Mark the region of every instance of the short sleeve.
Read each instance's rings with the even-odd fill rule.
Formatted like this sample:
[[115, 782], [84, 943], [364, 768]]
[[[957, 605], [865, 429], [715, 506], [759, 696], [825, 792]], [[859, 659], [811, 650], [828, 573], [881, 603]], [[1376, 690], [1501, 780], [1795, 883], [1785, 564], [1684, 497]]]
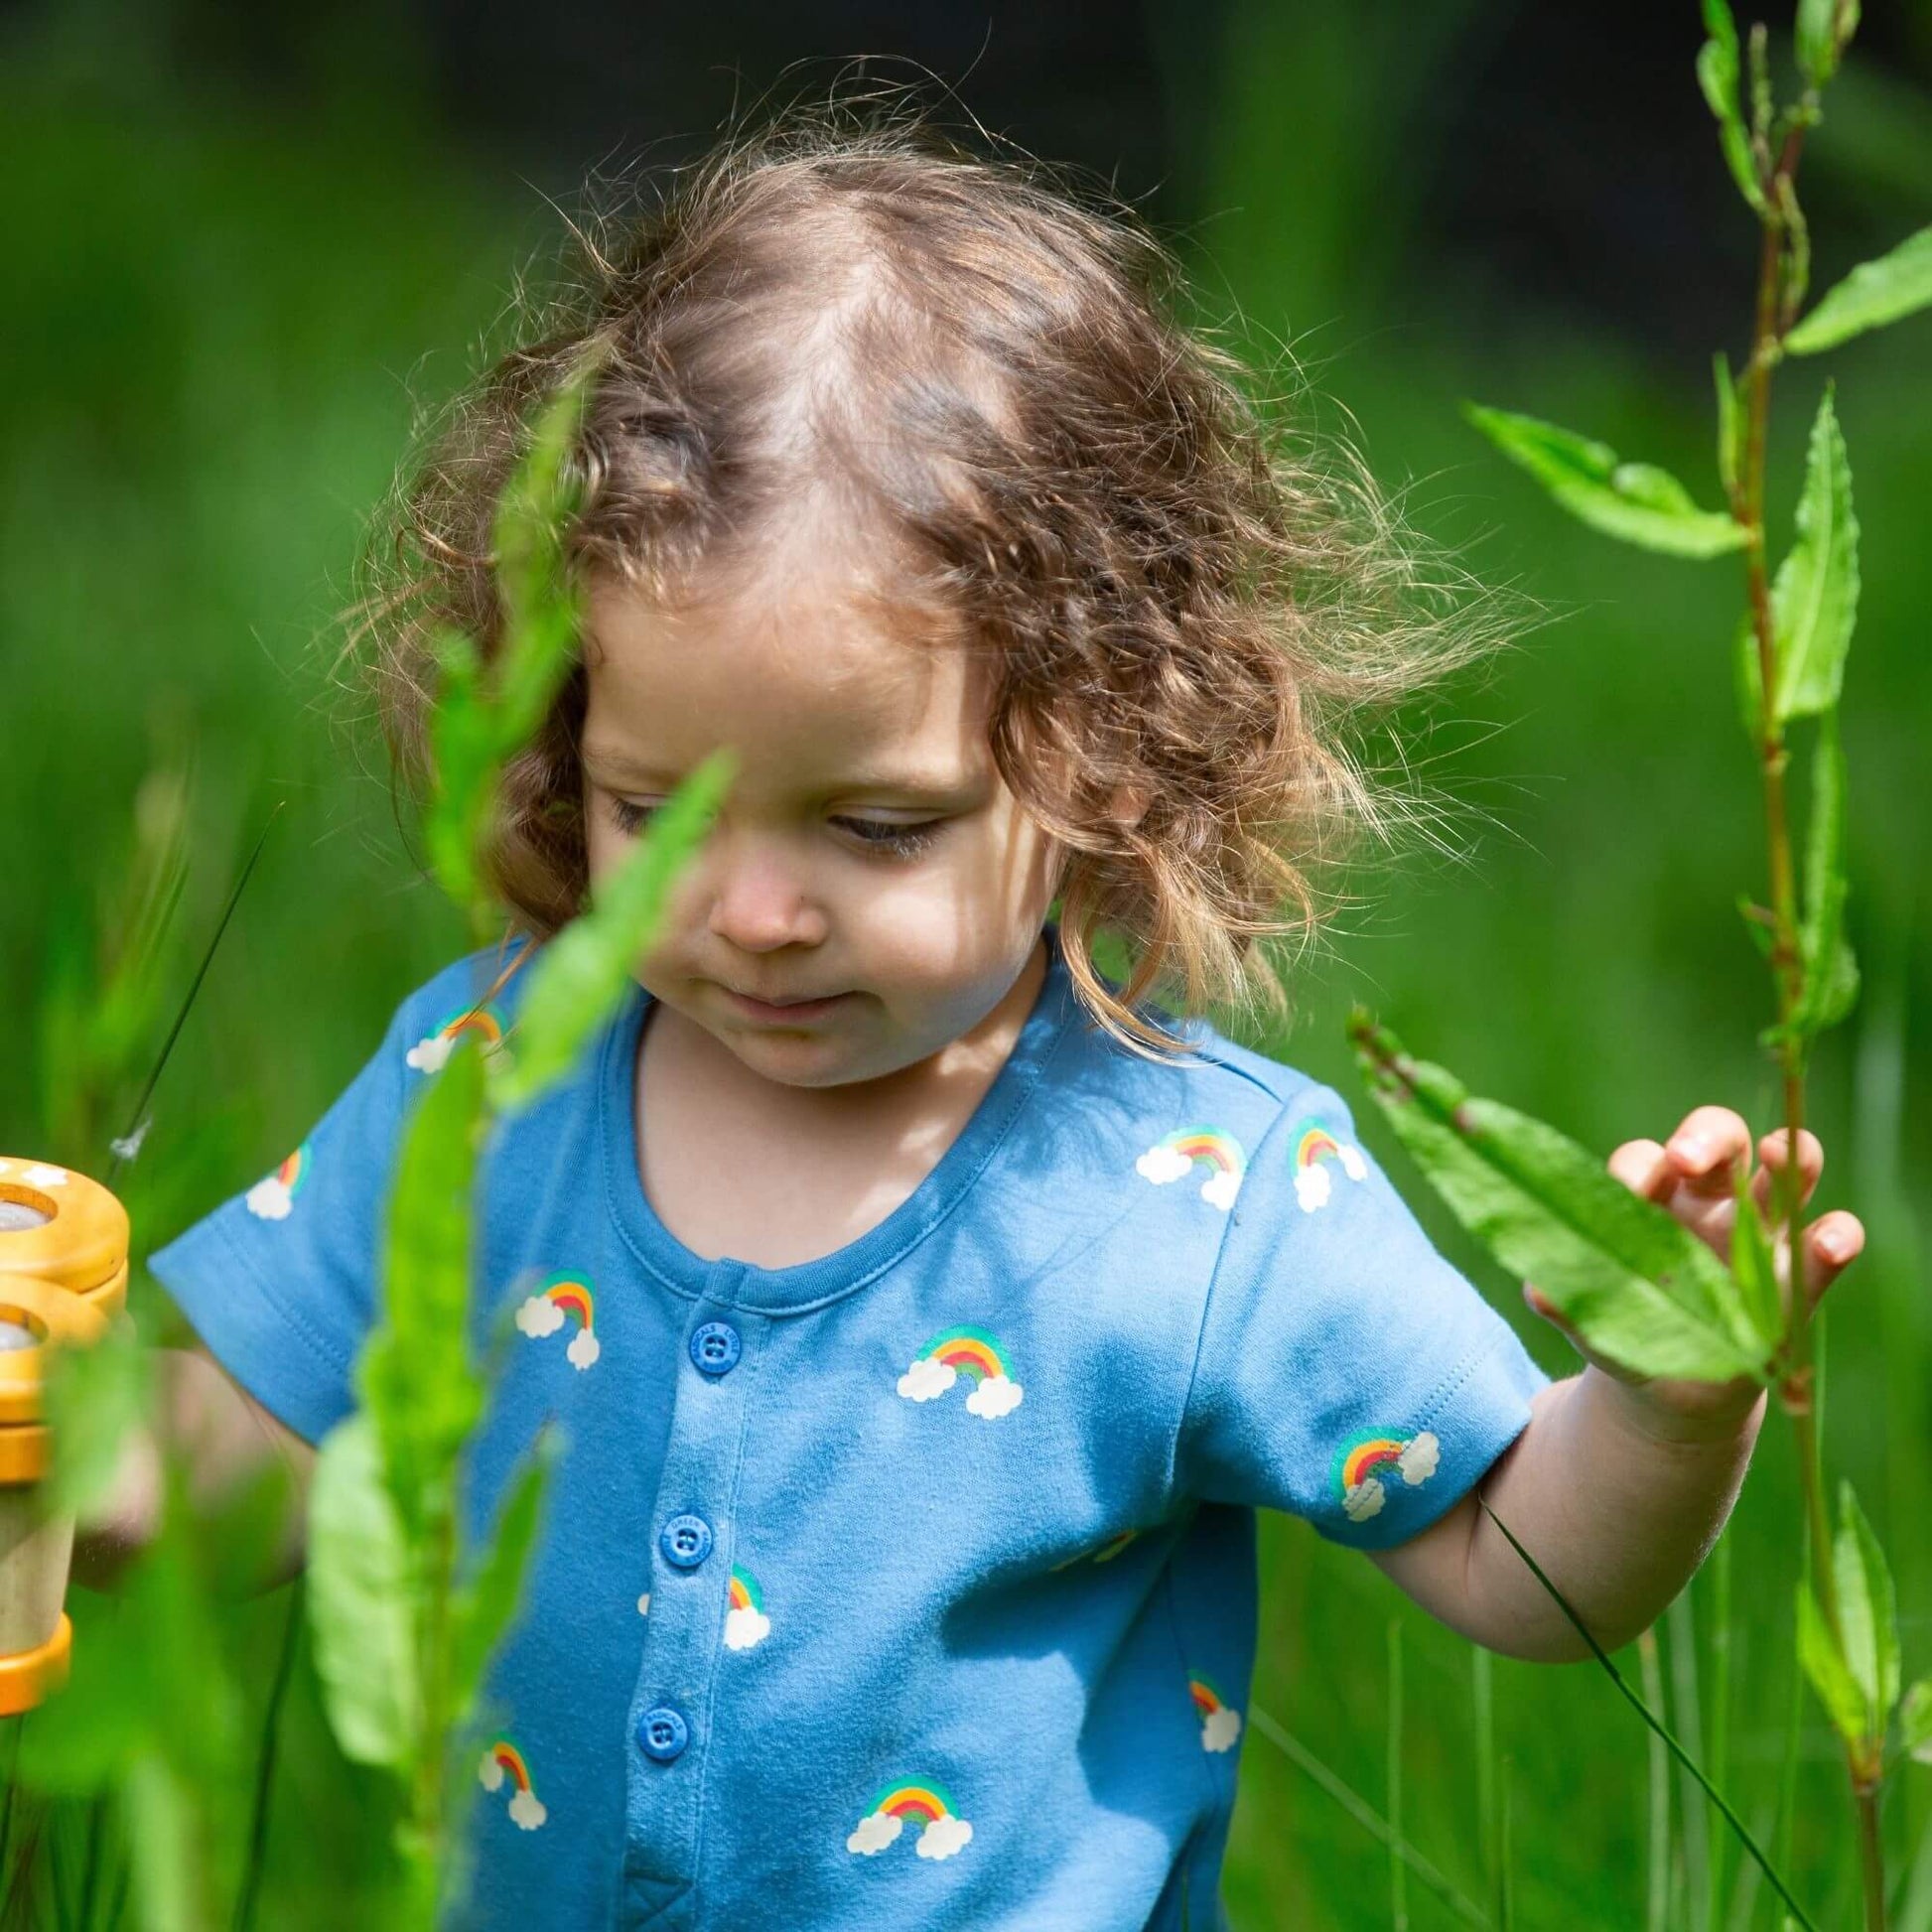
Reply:
[[1419, 1533], [1462, 1497], [1525, 1427], [1531, 1395], [1549, 1380], [1502, 1317], [1433, 1246], [1387, 1177], [1356, 1142], [1349, 1110], [1332, 1090], [1312, 1084], [1297, 1094], [1260, 1144], [1242, 1176], [1208, 1297], [1176, 1455], [1176, 1482], [1198, 1498], [1276, 1507], [1307, 1518], [1326, 1537], [1362, 1548], [1392, 1548]]
[[212, 1354], [252, 1396], [295, 1433], [314, 1444], [353, 1408], [352, 1367], [372, 1321], [376, 1297], [378, 1245], [408, 1085], [422, 1078], [411, 1065], [410, 1001], [398, 1012], [381, 1046], [301, 1145], [265, 1175], [151, 1258], [149, 1264]]

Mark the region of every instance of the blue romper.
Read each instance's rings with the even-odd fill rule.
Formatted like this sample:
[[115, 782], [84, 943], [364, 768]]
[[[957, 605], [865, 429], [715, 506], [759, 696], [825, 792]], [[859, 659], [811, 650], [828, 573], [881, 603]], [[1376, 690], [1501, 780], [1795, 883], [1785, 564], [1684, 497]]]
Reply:
[[[649, 997], [635, 988], [566, 1084], [498, 1131], [486, 1152], [472, 1344], [504, 1364], [474, 1448], [466, 1515], [474, 1536], [545, 1418], [566, 1435], [520, 1618], [497, 1661], [473, 1822], [476, 1881], [460, 1927], [585, 1932], [593, 1928], [968, 1928], [981, 1932], [1211, 1927], [1256, 1638], [1255, 1507], [1291, 1510], [1336, 1541], [1372, 1549], [1408, 1540], [1461, 1497], [1519, 1433], [1543, 1376], [1502, 1318], [1433, 1250], [1327, 1089], [1191, 1022], [1192, 1059], [1159, 1065], [1124, 1051], [1087, 1019], [1052, 944], [1047, 978], [1008, 1062], [939, 1164], [888, 1219], [839, 1252], [781, 1270], [698, 1257], [662, 1226], [639, 1184], [632, 1072]], [[218, 1359], [270, 1412], [314, 1442], [350, 1410], [352, 1362], [372, 1320], [386, 1187], [402, 1117], [465, 1024], [513, 1038], [518, 979], [480, 1012], [495, 960], [459, 961], [403, 1003], [380, 1048], [296, 1155], [153, 1259], [153, 1267]]]

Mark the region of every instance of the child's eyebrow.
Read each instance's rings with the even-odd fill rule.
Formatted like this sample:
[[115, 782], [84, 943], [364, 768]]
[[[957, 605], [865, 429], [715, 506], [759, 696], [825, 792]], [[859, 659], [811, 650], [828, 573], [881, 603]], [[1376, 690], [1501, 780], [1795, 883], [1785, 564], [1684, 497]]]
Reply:
[[[872, 791], [928, 795], [950, 799], [978, 790], [982, 774], [972, 769], [952, 764], [930, 766], [857, 765], [816, 787], [827, 792]], [[597, 781], [609, 784], [620, 782], [641, 789], [671, 790], [684, 774], [612, 750], [586, 746], [581, 753], [583, 766]]]

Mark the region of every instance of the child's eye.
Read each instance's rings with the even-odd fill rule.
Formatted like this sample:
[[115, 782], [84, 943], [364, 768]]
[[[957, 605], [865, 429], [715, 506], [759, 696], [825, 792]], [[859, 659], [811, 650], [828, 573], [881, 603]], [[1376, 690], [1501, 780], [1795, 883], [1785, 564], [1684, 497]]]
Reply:
[[898, 858], [909, 858], [927, 849], [934, 840], [944, 821], [938, 819], [910, 823], [843, 816], [832, 821], [853, 836], [869, 850]]
[[641, 803], [619, 797], [612, 797], [609, 801], [610, 816], [620, 831], [627, 835], [636, 835], [658, 807], [655, 803]]

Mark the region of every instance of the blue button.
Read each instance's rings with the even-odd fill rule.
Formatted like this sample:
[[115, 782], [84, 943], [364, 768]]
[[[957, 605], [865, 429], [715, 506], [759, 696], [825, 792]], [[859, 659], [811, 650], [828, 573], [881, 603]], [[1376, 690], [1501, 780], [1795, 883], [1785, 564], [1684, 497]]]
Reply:
[[679, 1569], [690, 1570], [699, 1567], [711, 1552], [714, 1542], [712, 1529], [703, 1517], [685, 1512], [670, 1519], [660, 1533], [660, 1548], [667, 1562]]
[[689, 1341], [689, 1352], [696, 1367], [708, 1377], [723, 1377], [737, 1365], [742, 1353], [742, 1339], [738, 1330], [726, 1321], [707, 1321], [694, 1330]]
[[689, 1728], [683, 1716], [673, 1708], [660, 1706], [648, 1710], [639, 1722], [636, 1734], [640, 1749], [654, 1761], [667, 1763], [677, 1758], [689, 1744]]

